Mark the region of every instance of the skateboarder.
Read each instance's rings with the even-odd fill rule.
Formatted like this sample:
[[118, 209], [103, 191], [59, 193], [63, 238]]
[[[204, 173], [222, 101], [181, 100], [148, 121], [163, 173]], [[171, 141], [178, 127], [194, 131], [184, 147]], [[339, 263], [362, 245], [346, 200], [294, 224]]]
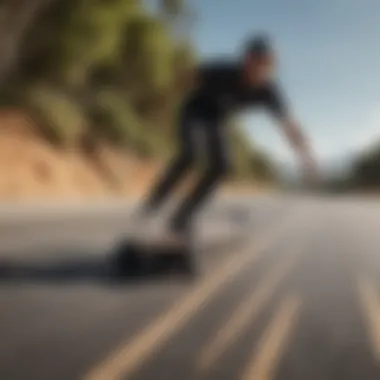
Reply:
[[223, 60], [206, 63], [196, 69], [196, 82], [193, 89], [187, 94], [180, 110], [178, 124], [179, 152], [155, 185], [141, 208], [140, 216], [148, 216], [160, 206], [176, 185], [192, 167], [197, 157], [199, 131], [203, 134], [208, 162], [208, 167], [199, 182], [192, 191], [179, 206], [171, 220], [169, 239], [179, 242], [183, 241], [194, 213], [209, 196], [228, 172], [229, 162], [227, 155], [225, 121], [231, 113], [245, 107], [264, 106], [278, 121], [281, 129], [298, 156], [305, 172], [316, 173], [316, 168], [309, 148], [304, 136], [296, 122], [292, 118], [281, 91], [273, 78], [275, 56], [269, 38], [265, 36], [255, 36], [249, 40], [244, 49], [242, 56], [236, 61], [227, 61]]

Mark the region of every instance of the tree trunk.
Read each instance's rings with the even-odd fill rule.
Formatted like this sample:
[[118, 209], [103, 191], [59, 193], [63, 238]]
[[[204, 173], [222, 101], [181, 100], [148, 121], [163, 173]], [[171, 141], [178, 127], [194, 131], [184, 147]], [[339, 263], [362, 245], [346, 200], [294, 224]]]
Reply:
[[1, 6], [0, 7], [0, 89], [7, 80], [15, 71], [17, 69], [20, 45], [26, 32], [40, 12], [44, 10], [46, 6], [50, 5], [54, 0], [10, 0]]

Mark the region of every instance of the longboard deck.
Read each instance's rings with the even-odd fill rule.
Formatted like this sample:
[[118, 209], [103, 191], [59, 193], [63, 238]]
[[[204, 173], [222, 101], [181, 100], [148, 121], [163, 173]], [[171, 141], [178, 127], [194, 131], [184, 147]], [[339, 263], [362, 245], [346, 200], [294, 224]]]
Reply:
[[114, 268], [119, 276], [125, 277], [151, 273], [165, 268], [176, 267], [176, 272], [178, 271], [183, 274], [195, 274], [195, 260], [191, 251], [188, 246], [182, 247], [176, 247], [164, 245], [158, 246], [149, 241], [150, 244], [144, 245], [137, 242], [128, 240], [119, 244], [114, 261]]

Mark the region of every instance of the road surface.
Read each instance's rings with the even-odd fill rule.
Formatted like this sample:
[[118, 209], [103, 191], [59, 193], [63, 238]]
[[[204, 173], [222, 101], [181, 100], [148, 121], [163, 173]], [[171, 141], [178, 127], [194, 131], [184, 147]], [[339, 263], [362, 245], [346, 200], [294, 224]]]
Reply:
[[108, 267], [113, 245], [128, 228], [128, 205], [61, 208], [4, 208], [0, 221], [0, 379], [9, 380], [112, 380], [116, 379], [151, 380], [235, 379], [250, 380], [343, 380], [352, 379], [379, 380], [380, 373], [380, 203], [352, 198], [278, 197], [215, 202], [200, 219], [199, 244], [199, 265], [203, 268], [199, 278], [191, 280], [163, 273], [143, 277], [132, 283], [115, 281]]

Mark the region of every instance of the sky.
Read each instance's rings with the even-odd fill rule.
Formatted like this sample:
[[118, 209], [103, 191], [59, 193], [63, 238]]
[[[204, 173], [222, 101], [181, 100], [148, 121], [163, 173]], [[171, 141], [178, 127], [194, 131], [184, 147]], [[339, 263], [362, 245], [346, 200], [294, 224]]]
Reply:
[[[189, 4], [196, 9], [198, 18], [192, 30], [193, 40], [202, 59], [216, 57], [222, 55], [233, 58], [240, 48], [246, 36], [258, 32], [265, 32], [272, 36], [278, 53], [279, 67], [278, 77], [295, 116], [309, 135], [315, 150], [321, 161], [346, 155], [380, 138], [380, 0], [188, 0]], [[264, 112], [256, 112], [242, 115], [243, 129], [259, 146], [269, 151], [277, 158], [285, 162], [290, 162], [293, 158], [285, 142], [276, 129], [276, 123]]]

